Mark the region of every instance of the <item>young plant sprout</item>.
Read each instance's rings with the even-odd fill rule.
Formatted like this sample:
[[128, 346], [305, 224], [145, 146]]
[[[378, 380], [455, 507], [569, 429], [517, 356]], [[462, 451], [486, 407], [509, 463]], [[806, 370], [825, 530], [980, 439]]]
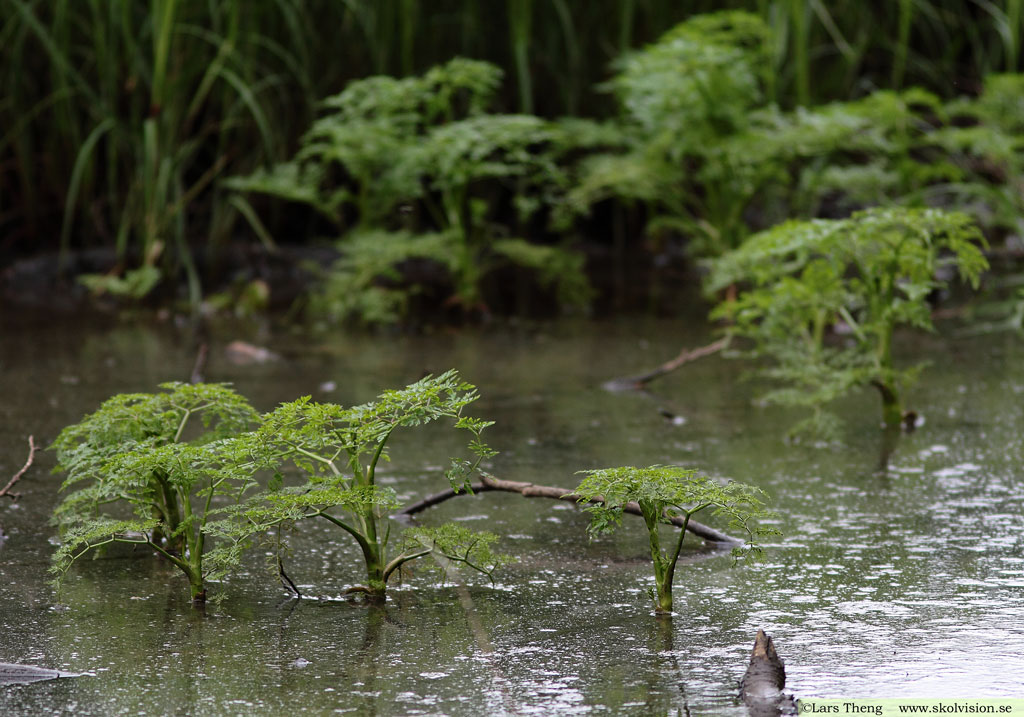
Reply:
[[58, 460], [56, 471], [68, 473], [61, 490], [72, 489], [56, 509], [55, 516], [63, 542], [54, 557], [52, 570], [61, 580], [75, 560], [91, 550], [113, 543], [142, 544], [174, 565], [188, 578], [192, 602], [201, 603], [206, 599], [205, 579], [221, 576], [234, 567], [227, 553], [207, 551], [205, 527], [215, 511], [214, 499], [236, 501], [255, 484], [248, 472], [238, 470], [239, 447], [233, 436], [254, 426], [259, 416], [246, 400], [224, 384], [199, 384], [165, 383], [161, 394], [122, 394], [109, 399], [95, 412], [63, 430], [53, 444]]
[[[947, 286], [954, 274], [975, 287], [988, 264], [980, 248], [985, 243], [979, 230], [966, 214], [932, 209], [883, 208], [859, 212], [844, 220], [790, 221], [751, 237], [744, 245], [714, 262], [709, 287], [715, 291], [735, 284], [742, 287], [736, 300], [725, 300], [711, 315], [729, 321], [728, 334], [750, 340], [752, 356], [769, 358], [774, 364], [763, 373], [784, 385], [765, 397], [773, 403], [810, 406], [815, 413], [793, 430], [808, 430], [830, 437], [839, 421], [822, 407], [857, 386], [874, 386], [881, 396], [883, 424], [896, 429], [905, 418], [903, 400], [905, 388], [922, 366], [898, 367], [893, 355], [894, 330], [902, 326], [933, 331], [928, 295]], [[842, 329], [845, 336], [834, 341], [830, 331]]]
[[[723, 485], [690, 469], [656, 465], [645, 468], [623, 467], [581, 471], [586, 476], [575, 491], [584, 507], [592, 516], [588, 531], [592, 537], [612, 532], [620, 526], [624, 506], [629, 503], [638, 504], [648, 531], [656, 585], [650, 592], [657, 614], [670, 614], [673, 608], [672, 588], [676, 567], [686, 532], [686, 524], [694, 514], [711, 508], [714, 514], [728, 516], [731, 528], [746, 535], [746, 546], [733, 550], [736, 557], [759, 555], [762, 548], [755, 542], [758, 535], [775, 534], [776, 530], [751, 527], [752, 520], [771, 516], [762, 503], [763, 492], [756, 487], [732, 482]], [[666, 547], [662, 546], [661, 525], [670, 525], [673, 517], [684, 518]], [[589, 503], [596, 499], [603, 502]]]

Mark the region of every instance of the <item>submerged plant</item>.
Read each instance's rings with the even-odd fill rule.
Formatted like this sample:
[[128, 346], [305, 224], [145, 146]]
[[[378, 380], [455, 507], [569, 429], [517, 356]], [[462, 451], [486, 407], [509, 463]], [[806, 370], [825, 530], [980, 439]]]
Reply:
[[[253, 536], [280, 525], [316, 518], [326, 520], [350, 536], [360, 548], [366, 572], [366, 584], [353, 587], [349, 591], [365, 594], [370, 601], [384, 601], [388, 581], [405, 563], [435, 553], [490, 576], [508, 559], [491, 551], [496, 537], [489, 533], [475, 533], [457, 526], [421, 527], [407, 531], [395, 542], [388, 514], [399, 506], [394, 490], [377, 482], [377, 470], [381, 460], [387, 460], [391, 440], [398, 430], [445, 419], [470, 435], [468, 447], [473, 458], [454, 458], [445, 474], [453, 490], [469, 489], [470, 478], [482, 460], [495, 454], [480, 438], [491, 422], [463, 415], [463, 409], [478, 397], [473, 386], [462, 381], [454, 370], [438, 376], [425, 378], [402, 389], [386, 391], [371, 403], [347, 408], [336, 404], [313, 402], [307, 397], [283, 404], [265, 416], [259, 429], [243, 438], [258, 464], [277, 470], [267, 490], [232, 510], [230, 517], [211, 526], [211, 531], [241, 547]], [[285, 463], [296, 469], [303, 479], [300, 485], [284, 486]]]
[[979, 247], [985, 244], [980, 232], [967, 214], [930, 209], [871, 209], [841, 220], [789, 221], [750, 238], [743, 246], [713, 262], [709, 284], [712, 291], [734, 284], [743, 286], [736, 300], [723, 301], [711, 315], [729, 321], [728, 334], [750, 340], [754, 356], [770, 359], [773, 365], [762, 373], [784, 385], [766, 396], [770, 402], [811, 407], [815, 414], [793, 430], [810, 429], [828, 437], [838, 421], [822, 407], [857, 386], [873, 385], [881, 395], [883, 423], [897, 428], [904, 419], [904, 391], [921, 365], [900, 368], [893, 357], [894, 332], [902, 326], [933, 331], [928, 294], [945, 287], [955, 274], [976, 288], [987, 263]]
[[[713, 514], [727, 516], [731, 529], [744, 533], [747, 539], [746, 549], [736, 548], [733, 555], [740, 556], [761, 553], [755, 538], [775, 531], [751, 527], [752, 520], [769, 516], [762, 503], [763, 492], [752, 486], [733, 482], [721, 484], [692, 470], [671, 466], [653, 466], [644, 468], [626, 467], [581, 471], [586, 476], [575, 491], [593, 517], [587, 531], [593, 536], [609, 533], [620, 527], [624, 505], [634, 502], [638, 504], [648, 532], [656, 585], [650, 592], [657, 614], [671, 613], [673, 608], [672, 590], [675, 571], [690, 518], [700, 511], [712, 509]], [[672, 518], [682, 519], [668, 545], [662, 546], [660, 528], [664, 525], [672, 525]]]
[[259, 416], [246, 400], [225, 384], [197, 384], [165, 383], [161, 394], [122, 394], [105, 401], [97, 411], [61, 431], [53, 446], [57, 453], [57, 471], [68, 473], [61, 490], [70, 490], [54, 513], [63, 541], [52, 562], [59, 581], [78, 558], [99, 547], [113, 543], [142, 544], [177, 567], [188, 579], [192, 601], [199, 603], [206, 600], [206, 579], [223, 575], [237, 565], [225, 551], [216, 552], [211, 559], [205, 528], [222, 501], [236, 501], [255, 485], [250, 474], [237, 468], [249, 458], [234, 436], [255, 426]]

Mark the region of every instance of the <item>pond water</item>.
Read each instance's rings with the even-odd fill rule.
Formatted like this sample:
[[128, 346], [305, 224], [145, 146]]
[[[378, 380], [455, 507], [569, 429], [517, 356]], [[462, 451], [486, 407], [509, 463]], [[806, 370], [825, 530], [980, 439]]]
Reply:
[[[819, 447], [787, 445], [782, 434], [798, 415], [752, 402], [757, 386], [741, 379], [745, 366], [718, 358], [704, 358], [653, 384], [653, 394], [611, 393], [600, 386], [610, 378], [639, 372], [711, 339], [700, 324], [649, 319], [505, 327], [425, 336], [338, 334], [316, 338], [285, 330], [223, 326], [214, 333], [206, 379], [233, 382], [262, 411], [303, 394], [344, 403], [368, 401], [379, 392], [455, 366], [481, 390], [473, 414], [492, 419], [493, 473], [503, 478], [571, 487], [580, 468], [673, 463], [760, 486], [770, 495], [780, 531], [760, 565], [733, 565], [730, 556], [691, 544], [676, 577], [676, 617], [655, 620], [646, 592], [653, 579], [641, 523], [628, 517], [618, 535], [591, 543], [586, 536], [587, 517], [569, 504], [497, 493], [453, 499], [418, 516], [427, 525], [451, 519], [501, 534], [503, 550], [520, 558], [491, 584], [469, 574], [443, 585], [428, 564], [407, 575], [382, 609], [343, 601], [344, 588], [362, 579], [354, 546], [326, 525], [301, 527], [288, 571], [308, 597], [293, 601], [254, 555], [250, 571], [214, 588], [228, 593], [224, 603], [192, 610], [183, 579], [168, 566], [118, 551], [75, 568], [58, 599], [46, 580], [54, 539], [47, 518], [58, 497], [52, 455], [44, 452], [17, 486], [19, 502], [0, 499], [0, 660], [88, 673], [76, 678], [0, 687], [0, 714], [311, 714], [402, 715], [746, 714], [736, 694], [757, 627], [771, 633], [787, 666], [787, 690], [801, 697], [1016, 697], [1024, 667], [1024, 483], [1021, 479], [1024, 343], [1012, 337], [905, 337], [902, 349], [933, 360], [910, 397], [926, 423], [897, 444], [886, 472], [879, 471], [878, 399], [865, 391], [840, 407], [848, 419], [841, 443]], [[190, 333], [174, 327], [7, 319], [0, 337], [0, 483], [21, 468], [29, 433], [43, 444], [115, 392], [153, 390], [159, 381], [188, 379], [196, 354]], [[384, 477], [409, 501], [445, 487], [439, 468], [460, 445], [448, 431], [431, 429], [400, 435]], [[281, 360], [241, 367], [225, 359], [224, 345], [239, 338], [272, 348]]]

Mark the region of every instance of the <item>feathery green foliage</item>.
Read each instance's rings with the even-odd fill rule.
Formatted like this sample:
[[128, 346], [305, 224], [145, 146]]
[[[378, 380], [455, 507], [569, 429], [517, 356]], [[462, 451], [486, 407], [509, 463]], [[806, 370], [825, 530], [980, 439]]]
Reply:
[[[331, 222], [342, 236], [339, 247], [345, 255], [327, 274], [324, 295], [314, 298], [313, 307], [328, 316], [374, 322], [394, 321], [402, 315], [410, 294], [419, 288], [405, 281], [399, 267], [410, 260], [426, 260], [442, 266], [450, 277], [456, 301], [468, 309], [482, 305], [481, 286], [487, 272], [506, 262], [537, 271], [540, 283], [554, 286], [565, 304], [582, 304], [589, 297], [580, 259], [557, 246], [537, 245], [513, 235], [534, 221], [539, 212], [555, 203], [567, 184], [566, 173], [555, 160], [572, 139], [553, 124], [533, 116], [485, 114], [499, 86], [502, 71], [488, 63], [457, 58], [422, 75], [400, 79], [381, 76], [353, 82], [343, 92], [324, 101], [327, 113], [310, 128], [295, 159], [267, 171], [229, 180], [225, 185], [237, 191], [262, 193], [308, 204]], [[512, 203], [515, 222], [509, 226], [497, 213], [507, 200]]]
[[[448, 418], [455, 429], [468, 432], [470, 458], [453, 458], [445, 475], [454, 490], [468, 490], [471, 476], [481, 461], [495, 454], [482, 440], [481, 433], [493, 423], [463, 415], [464, 408], [478, 398], [473, 386], [462, 381], [454, 370], [435, 377], [428, 377], [404, 388], [384, 392], [373, 402], [348, 408], [336, 404], [312, 402], [308, 397], [284, 404], [264, 416], [260, 428], [244, 438], [258, 466], [273, 468], [277, 476], [267, 491], [232, 509], [229, 521], [213, 526], [213, 530], [239, 545], [272, 528], [310, 518], [323, 518], [351, 536], [361, 550], [368, 582], [350, 590], [364, 593], [370, 601], [384, 601], [388, 579], [405, 564], [434, 552], [489, 575], [507, 560], [490, 550], [495, 538], [486, 534], [474, 534], [451, 527], [408, 532], [394, 549], [387, 513], [399, 506], [393, 490], [377, 482], [376, 472], [381, 460], [388, 460], [389, 443], [397, 430]], [[284, 487], [282, 472], [288, 465], [298, 470], [303, 483]]]
[[[461, 563], [492, 578], [495, 570], [510, 560], [492, 549], [498, 537], [452, 525], [411, 529], [394, 542], [387, 514], [399, 506], [394, 490], [378, 484], [375, 472], [381, 460], [388, 460], [389, 441], [397, 430], [446, 419], [468, 435], [468, 457], [454, 457], [445, 474], [453, 489], [466, 490], [481, 461], [496, 454], [482, 439], [482, 432], [493, 423], [463, 414], [478, 394], [453, 370], [380, 395], [374, 402], [348, 408], [301, 398], [260, 417], [241, 396], [223, 384], [163, 384], [164, 393], [118, 395], [60, 434], [55, 443], [59, 471], [69, 474], [62, 488], [71, 489], [54, 513], [63, 537], [52, 568], [60, 580], [81, 555], [111, 543], [143, 544], [178, 568], [187, 576], [194, 603], [206, 601], [206, 581], [226, 576], [240, 565], [245, 550], [260, 538], [275, 543], [282, 578], [280, 528], [309, 518], [323, 518], [351, 535], [362, 551], [367, 571], [367, 585], [353, 588], [374, 600], [384, 600], [387, 580], [407, 562], [432, 554], [450, 563]], [[285, 485], [285, 471], [302, 475], [302, 483]]]
[[[774, 534], [775, 530], [753, 527], [753, 520], [772, 516], [764, 508], [762, 491], [752, 486], [733, 482], [721, 484], [690, 469], [658, 465], [645, 468], [625, 467], [580, 471], [586, 476], [576, 489], [579, 501], [593, 517], [588, 530], [592, 537], [611, 532], [620, 527], [623, 508], [627, 503], [636, 502], [639, 506], [648, 532], [655, 577], [655, 588], [650, 591], [657, 613], [672, 613], [672, 589], [675, 570], [686, 533], [685, 523], [698, 512], [708, 509], [729, 519], [730, 530], [741, 531], [747, 539], [747, 545], [734, 550], [734, 556], [759, 556], [762, 550], [756, 542], [758, 536]], [[680, 517], [685, 521], [668, 547], [662, 547], [659, 526], [672, 524], [670, 519]]]
[[769, 28], [758, 16], [741, 11], [725, 11], [694, 16], [667, 32], [656, 42], [639, 51], [628, 53], [616, 63], [617, 74], [606, 84], [620, 102], [629, 125], [675, 159], [696, 150], [709, 138], [731, 133], [746, 125], [746, 113], [763, 101], [762, 78], [771, 38]]
[[427, 549], [440, 558], [437, 565], [446, 570], [447, 564], [464, 565], [484, 575], [493, 582], [495, 571], [515, 561], [511, 556], [494, 552], [493, 546], [498, 540], [498, 535], [485, 531], [475, 531], [454, 523], [446, 523], [436, 527], [417, 527], [406, 530], [402, 537], [407, 542], [404, 552], [415, 553], [417, 544]]
[[62, 544], [54, 556], [53, 571], [61, 578], [77, 558], [98, 547], [115, 542], [143, 544], [181, 570], [188, 579], [193, 602], [204, 602], [208, 577], [224, 575], [238, 564], [221, 560], [222, 556], [208, 560], [205, 527], [223, 501], [237, 501], [256, 486], [250, 474], [237, 468], [249, 458], [236, 436], [256, 425], [259, 416], [245, 400], [225, 384], [162, 384], [164, 392], [152, 394], [122, 394], [109, 399], [95, 412], [63, 430], [53, 444], [57, 454], [57, 471], [68, 473], [61, 490], [72, 489], [55, 510], [55, 519], [61, 530]]
[[[893, 355], [893, 334], [899, 326], [933, 330], [927, 295], [946, 286], [953, 273], [976, 288], [987, 263], [979, 247], [985, 242], [972, 219], [965, 214], [931, 209], [892, 208], [861, 211], [844, 220], [789, 221], [752, 237], [742, 247], [714, 261], [708, 288], [713, 291], [734, 284], [742, 286], [738, 297], [719, 304], [712, 316], [729, 320], [728, 333], [751, 341], [753, 355], [770, 359], [773, 365], [762, 373], [784, 386], [766, 396], [769, 402], [812, 407], [814, 415], [796, 429], [810, 429], [828, 435], [837, 423], [822, 407], [857, 386], [874, 385], [881, 393], [884, 424], [894, 428], [902, 421], [904, 389], [920, 367], [897, 368]], [[829, 332], [841, 328], [847, 336], [832, 342]]]
[[747, 234], [743, 213], [759, 189], [770, 179], [777, 178], [779, 168], [775, 164], [751, 161], [742, 153], [728, 154], [722, 151], [723, 142], [747, 128], [751, 112], [764, 103], [765, 70], [771, 43], [771, 31], [757, 15], [738, 11], [725, 11], [692, 17], [663, 35], [657, 42], [618, 61], [616, 74], [607, 84], [622, 108], [623, 152], [613, 160], [599, 156], [585, 162], [580, 180], [569, 194], [568, 204], [584, 214], [595, 203], [612, 196], [643, 203], [652, 215], [647, 231], [655, 234], [668, 229], [688, 237], [693, 253], [714, 256], [739, 244]]

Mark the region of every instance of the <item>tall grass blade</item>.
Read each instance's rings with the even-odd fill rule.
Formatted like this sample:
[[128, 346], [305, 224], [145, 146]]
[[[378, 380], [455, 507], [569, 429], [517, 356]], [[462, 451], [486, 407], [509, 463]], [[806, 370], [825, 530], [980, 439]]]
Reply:
[[153, 80], [151, 90], [151, 112], [156, 111], [163, 105], [168, 58], [170, 52], [172, 35], [174, 30], [174, 20], [176, 8], [176, 0], [153, 0], [153, 20], [155, 24], [153, 35]]
[[1022, 26], [1022, 0], [1006, 0], [1006, 20], [1008, 27], [1008, 38], [1005, 71], [1013, 73], [1017, 72], [1019, 66], [1020, 44]]
[[77, 154], [71, 175], [64, 207], [64, 217], [60, 236], [58, 265], [61, 271], [65, 268], [70, 246], [70, 236], [75, 217], [75, 211], [84, 174], [97, 144], [104, 135], [116, 126], [115, 120], [108, 118], [100, 122], [87, 137]]
[[809, 25], [805, 0], [789, 0], [789, 7], [790, 21], [792, 25], [792, 35], [793, 61], [795, 66], [796, 80], [796, 100], [799, 105], [808, 106], [810, 102]]
[[229, 204], [237, 210], [247, 221], [262, 244], [268, 251], [273, 253], [278, 251], [278, 247], [272, 236], [260, 219], [246, 198], [233, 192], [228, 200]]
[[531, 73], [529, 61], [529, 49], [533, 11], [532, 0], [508, 0], [508, 13], [509, 25], [516, 75], [520, 98], [520, 111], [525, 114], [533, 114], [534, 108]]
[[899, 12], [898, 35], [891, 79], [891, 84], [894, 89], [898, 89], [902, 87], [909, 49], [910, 34], [914, 9], [914, 0], [899, 0]]

